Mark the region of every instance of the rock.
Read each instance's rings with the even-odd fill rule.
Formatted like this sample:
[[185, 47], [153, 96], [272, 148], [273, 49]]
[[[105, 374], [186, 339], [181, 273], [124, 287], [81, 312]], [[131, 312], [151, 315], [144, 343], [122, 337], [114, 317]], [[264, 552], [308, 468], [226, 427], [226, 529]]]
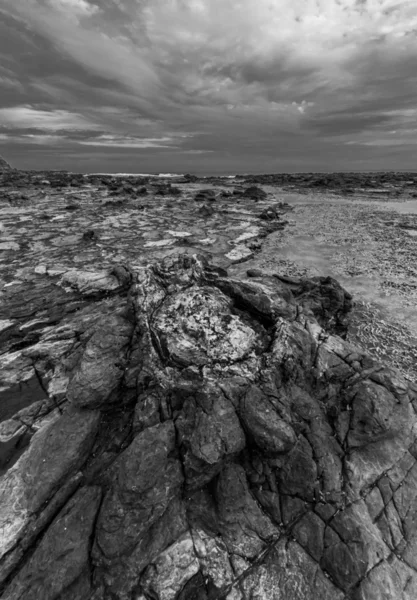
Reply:
[[94, 412], [84, 413], [67, 411], [65, 414], [34, 434], [30, 444], [18, 461], [12, 466], [0, 480], [0, 526], [2, 530], [0, 557], [10, 550], [17, 542], [43, 505], [48, 502], [54, 492], [84, 463], [93, 444], [98, 424], [98, 414]]
[[100, 272], [91, 272], [73, 269], [64, 273], [61, 279], [61, 286], [70, 286], [70, 287], [77, 290], [83, 294], [88, 295], [96, 294], [102, 292], [112, 292], [116, 290], [120, 287], [120, 282], [114, 274], [113, 272], [108, 272], [104, 271]]
[[97, 408], [102, 407], [111, 400], [112, 395], [116, 392], [124, 374], [124, 369], [127, 363], [127, 355], [133, 330], [132, 324], [122, 315], [113, 315], [105, 319], [99, 324], [96, 330], [88, 341], [74, 377], [70, 380], [67, 391], [68, 400], [76, 406], [86, 408]]
[[316, 562], [295, 542], [283, 539], [277, 543], [273, 549], [266, 557], [264, 563], [248, 571], [248, 575], [243, 580], [243, 590], [244, 598], [256, 598], [275, 599], [277, 590], [283, 590], [285, 600], [315, 600], [319, 598], [323, 600], [343, 600], [347, 597], [327, 578], [323, 572], [317, 569]]
[[160, 555], [155, 562], [148, 566], [142, 578], [142, 585], [143, 589], [147, 594], [155, 596], [161, 600], [169, 600], [175, 597], [178, 592], [182, 589], [183, 585], [193, 577], [200, 570], [200, 564], [195, 552], [193, 540], [190, 533], [187, 533], [182, 536], [171, 546]]
[[251, 495], [244, 469], [240, 465], [230, 464], [225, 466], [219, 477], [215, 493], [219, 512], [219, 519], [223, 540], [231, 556], [235, 554], [252, 560], [264, 550], [267, 544], [277, 540], [279, 536], [279, 530], [262, 511]]
[[101, 489], [97, 487], [84, 487], [73, 496], [51, 524], [34, 553], [4, 593], [2, 597], [9, 600], [15, 600], [22, 598], [29, 600], [36, 600], [40, 598], [51, 600], [59, 595], [69, 591], [70, 586], [85, 573], [83, 592], [88, 592], [90, 587], [88, 574], [89, 564], [90, 537], [92, 532], [101, 497]]
[[262, 452], [269, 456], [273, 456], [279, 454], [288, 453], [296, 443], [297, 438], [294, 431], [291, 426], [278, 416], [274, 407], [256, 386], [252, 386], [247, 391], [240, 404], [240, 416], [250, 437]]
[[247, 276], [253, 278], [257, 278], [262, 277], [263, 274], [261, 270], [257, 269], [248, 269], [246, 272]]
[[181, 195], [182, 192], [180, 188], [175, 187], [170, 183], [166, 183], [168, 184], [157, 184], [155, 188], [155, 195], [162, 196], [177, 196]]
[[209, 188], [210, 189], [203, 189], [199, 190], [195, 196], [195, 201], [210, 202], [216, 201], [220, 195], [222, 193], [217, 190]]
[[[256, 273], [255, 279], [240, 281], [199, 255], [172, 255], [145, 267], [116, 265], [96, 272], [46, 267], [30, 274], [30, 292], [24, 300], [18, 284], [5, 289], [1, 311], [2, 393], [13, 396], [0, 427], [0, 442], [6, 444], [0, 488], [1, 559], [0, 568], [1, 594], [8, 600], [31, 598], [90, 600], [170, 599], [293, 600], [336, 600], [376, 598], [414, 600], [417, 592], [417, 388], [392, 369], [372, 361], [362, 350], [344, 341], [352, 299], [333, 279], [292, 280]], [[35, 401], [22, 407], [14, 401], [26, 384]]]
[[99, 237], [96, 231], [92, 229], [88, 230], [83, 233], [83, 240], [87, 242], [98, 241]]
[[259, 215], [259, 218], [266, 221], [277, 220], [281, 219], [281, 216], [283, 212], [281, 203], [265, 208]]
[[215, 210], [212, 205], [203, 204], [198, 210], [198, 214], [202, 216], [203, 217], [209, 217], [215, 214]]
[[194, 175], [189, 174], [185, 174], [184, 177], [184, 178], [187, 182], [192, 183], [198, 181], [198, 177]]
[[[171, 539], [172, 529], [182, 535], [185, 530], [180, 506], [175, 499], [179, 497], [183, 479], [180, 462], [168, 455], [173, 453], [175, 446], [175, 431], [172, 420], [147, 429], [138, 435], [113, 466], [113, 484], [104, 499], [97, 522], [96, 544], [93, 555], [94, 564], [103, 569], [103, 577], [108, 586], [117, 593], [123, 578], [123, 588], [132, 590], [139, 578], [141, 571], [155, 559], [166, 546], [166, 540], [172, 544], [177, 538]], [[164, 536], [159, 540], [159, 527], [164, 529]], [[170, 506], [176, 511], [170, 515]], [[156, 544], [157, 552], [152, 544]]]
[[348, 316], [353, 306], [352, 296], [344, 290], [336, 280], [330, 277], [315, 277], [311, 279], [303, 281], [298, 289], [293, 289], [293, 293], [306, 312], [310, 312], [318, 321], [320, 325], [328, 331], [344, 337], [346, 336], [348, 323]]
[[32, 361], [29, 358], [17, 357], [13, 362], [5, 361], [0, 359], [0, 368], [2, 368], [0, 395], [0, 422], [10, 418], [20, 410], [42, 399], [47, 398], [47, 394], [44, 388], [44, 383], [33, 367]]
[[0, 156], [0, 172], [6, 172], [12, 170], [12, 168], [3, 157]]
[[[218, 290], [214, 289], [202, 288], [178, 294], [167, 300], [155, 316], [154, 329], [159, 339], [159, 345], [168, 359], [174, 364], [185, 366], [195, 365], [200, 366], [208, 364], [233, 362], [242, 359], [253, 351], [259, 351], [263, 344], [263, 332], [260, 333], [257, 329], [230, 312], [230, 299]], [[201, 327], [201, 321], [206, 321], [207, 329]]]
[[11, 241], [12, 242], [1, 242], [0, 245], [0, 251], [18, 251], [20, 248], [19, 244], [15, 242]]
[[262, 189], [256, 186], [250, 186], [243, 191], [242, 196], [245, 198], [250, 199], [255, 201], [264, 200], [268, 197], [267, 196], [266, 192]]
[[180, 442], [184, 450], [184, 468], [188, 488], [193, 489], [209, 482], [219, 473], [225, 461], [242, 451], [245, 446], [245, 436], [236, 413], [232, 404], [220, 389], [212, 388], [199, 393], [195, 403], [188, 399], [184, 405], [182, 415], [178, 417], [176, 424]]
[[253, 251], [244, 244], [237, 244], [232, 250], [225, 255], [232, 263], [239, 263], [244, 262], [249, 259], [253, 257]]

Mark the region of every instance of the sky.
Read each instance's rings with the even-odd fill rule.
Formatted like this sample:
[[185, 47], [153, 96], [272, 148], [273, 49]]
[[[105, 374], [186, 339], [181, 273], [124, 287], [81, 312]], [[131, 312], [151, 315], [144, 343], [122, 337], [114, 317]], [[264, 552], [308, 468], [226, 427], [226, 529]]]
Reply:
[[205, 174], [377, 170], [417, 170], [417, 0], [0, 0], [0, 154], [15, 167], [25, 169], [66, 169], [78, 172], [172, 172]]

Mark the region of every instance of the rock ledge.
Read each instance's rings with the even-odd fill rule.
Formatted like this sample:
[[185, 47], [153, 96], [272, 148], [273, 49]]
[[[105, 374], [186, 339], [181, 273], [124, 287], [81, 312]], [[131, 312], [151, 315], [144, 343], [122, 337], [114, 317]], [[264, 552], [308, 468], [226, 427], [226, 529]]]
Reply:
[[42, 302], [32, 305], [31, 322], [60, 304], [60, 317], [34, 335], [17, 306], [2, 334], [2, 403], [19, 390], [34, 389], [16, 415], [5, 412], [0, 427], [2, 470], [0, 493], [0, 577], [4, 600], [215, 600], [283, 599], [288, 600], [414, 600], [417, 596], [417, 392], [391, 368], [383, 367], [343, 340], [352, 299], [332, 278], [296, 282], [262, 275], [246, 280], [232, 279], [199, 256], [183, 255], [134, 270], [119, 265], [108, 273], [73, 273], [59, 277], [41, 276]]

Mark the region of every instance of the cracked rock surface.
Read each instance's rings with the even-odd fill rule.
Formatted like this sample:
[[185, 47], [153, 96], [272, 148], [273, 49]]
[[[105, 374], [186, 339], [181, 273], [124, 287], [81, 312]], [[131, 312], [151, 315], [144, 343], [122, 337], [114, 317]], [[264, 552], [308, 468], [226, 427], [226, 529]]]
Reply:
[[271, 276], [237, 280], [199, 255], [178, 255], [138, 268], [120, 265], [107, 271], [72, 272], [68, 287], [57, 277], [40, 272], [23, 300], [8, 305], [10, 323], [2, 333], [0, 409], [0, 590], [4, 600], [318, 600], [415, 600], [417, 592], [417, 388], [388, 367], [384, 367], [344, 340], [352, 299], [333, 279], [320, 277], [297, 283]]

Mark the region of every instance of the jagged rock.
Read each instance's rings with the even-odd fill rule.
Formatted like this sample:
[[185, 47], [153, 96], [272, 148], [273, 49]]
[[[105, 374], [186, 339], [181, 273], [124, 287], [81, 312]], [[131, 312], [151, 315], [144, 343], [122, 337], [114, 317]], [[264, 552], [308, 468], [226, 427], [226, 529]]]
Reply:
[[294, 430], [282, 419], [277, 414], [274, 406], [270, 402], [268, 398], [255, 386], [251, 386], [247, 391], [241, 402], [240, 409], [240, 416], [253, 442], [259, 447], [261, 451], [267, 455], [278, 455], [289, 452], [296, 443], [296, 436]]
[[198, 214], [204, 217], [208, 217], [212, 216], [215, 212], [215, 210], [212, 205], [207, 204], [203, 204], [198, 210]]
[[0, 172], [10, 171], [12, 168], [3, 157], [0, 156]]
[[[18, 385], [32, 385], [35, 401], [11, 415], [9, 403], [0, 431], [0, 442], [9, 444], [0, 481], [0, 516], [3, 529], [0, 579], [5, 599], [131, 600], [252, 599], [317, 600], [414, 600], [417, 595], [417, 388], [391, 369], [380, 365], [343, 340], [352, 303], [350, 296], [332, 279], [290, 280], [256, 272], [256, 280], [236, 280], [198, 256], [172, 256], [145, 268], [116, 266], [103, 272], [62, 271], [54, 275], [39, 268], [28, 304], [13, 304], [6, 292], [2, 312], [2, 393], [13, 397]], [[34, 338], [30, 323], [17, 344], [13, 341], [22, 321], [50, 307], [58, 312]]]
[[336, 280], [330, 277], [314, 277], [314, 278], [304, 281], [298, 289], [294, 290], [294, 294], [299, 304], [312, 313], [322, 327], [328, 331], [344, 337], [347, 333], [348, 315], [352, 308], [353, 304], [352, 296], [342, 288]]
[[190, 174], [185, 174], [184, 177], [185, 180], [190, 183], [196, 182], [198, 179], [198, 177], [194, 175]]
[[278, 206], [272, 206], [266, 208], [259, 214], [259, 218], [263, 220], [275, 220], [280, 219], [281, 215], [281, 213]]
[[30, 600], [36, 600], [40, 598], [52, 600], [62, 593], [71, 598], [71, 585], [75, 583], [80, 579], [82, 583], [83, 594], [90, 593], [89, 566], [90, 537], [93, 530], [95, 518], [100, 504], [101, 492], [100, 487], [90, 487], [86, 486], [77, 492], [69, 501], [51, 524], [34, 553], [5, 592], [2, 597], [9, 600], [16, 600], [23, 598]]
[[114, 271], [110, 272], [92, 272], [77, 270], [75, 269], [64, 273], [61, 279], [61, 286], [70, 286], [70, 287], [77, 290], [83, 294], [96, 294], [102, 292], [111, 292], [117, 290], [120, 286], [120, 282]]
[[[281, 219], [283, 213], [291, 211], [294, 207], [286, 203], [280, 202], [276, 204], [268, 207], [263, 210], [259, 215], [260, 219], [268, 221], [272, 221]], [[283, 225], [287, 223], [286, 221], [282, 221]]]
[[87, 342], [82, 356], [78, 364], [75, 374], [68, 384], [67, 397], [70, 402], [79, 407], [97, 408], [102, 407], [109, 401], [113, 392], [117, 389], [124, 374], [124, 369], [127, 364], [127, 355], [129, 344], [133, 331], [133, 327], [124, 314], [114, 314], [103, 319], [91, 337]]
[[72, 475], [77, 471], [86, 460], [93, 443], [98, 424], [99, 414], [93, 410], [87, 413], [67, 411], [49, 424], [36, 432], [27, 448], [20, 458], [3, 476], [0, 480], [0, 527], [2, 531], [0, 557], [2, 557], [17, 544], [32, 520], [36, 519], [38, 513], [45, 503], [49, 501], [55, 491]]
[[242, 557], [249, 560], [255, 559], [268, 545], [279, 538], [279, 529], [261, 509], [251, 494], [245, 472], [242, 466], [235, 464], [226, 464], [219, 476], [215, 492], [215, 497], [217, 502], [219, 514], [219, 523], [223, 538], [228, 551], [232, 558]]
[[[171, 546], [160, 555], [152, 564], [148, 566], [142, 578], [142, 582], [143, 590], [150, 595], [156, 596], [162, 600], [169, 600], [177, 595], [181, 590], [186, 582], [190, 580], [200, 569], [200, 564], [195, 552], [193, 539], [190, 533], [187, 533], [182, 536]], [[172, 570], [172, 564], [178, 565], [179, 568]]]

